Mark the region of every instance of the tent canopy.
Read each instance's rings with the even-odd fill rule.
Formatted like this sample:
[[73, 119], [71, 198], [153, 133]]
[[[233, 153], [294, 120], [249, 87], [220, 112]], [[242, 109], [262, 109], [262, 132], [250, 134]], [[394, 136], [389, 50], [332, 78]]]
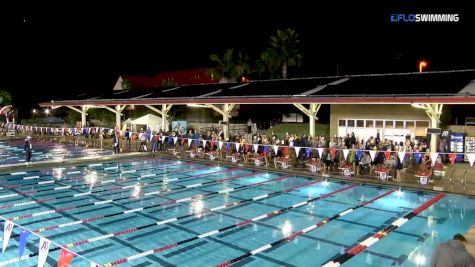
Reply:
[[[152, 114], [148, 114], [139, 118], [131, 120], [127, 120], [125, 123], [129, 122], [132, 126], [137, 125], [146, 125], [146, 127], [151, 129], [154, 130], [159, 130], [162, 125], [162, 118], [159, 116], [157, 116]], [[168, 123], [168, 121], [165, 122]]]

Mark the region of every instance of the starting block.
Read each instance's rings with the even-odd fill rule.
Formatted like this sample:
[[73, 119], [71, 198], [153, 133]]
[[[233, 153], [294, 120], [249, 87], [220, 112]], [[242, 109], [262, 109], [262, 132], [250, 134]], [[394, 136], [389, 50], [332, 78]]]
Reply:
[[205, 159], [206, 157], [211, 160], [215, 160], [216, 158], [216, 152], [212, 151], [211, 152], [205, 153], [204, 152]]

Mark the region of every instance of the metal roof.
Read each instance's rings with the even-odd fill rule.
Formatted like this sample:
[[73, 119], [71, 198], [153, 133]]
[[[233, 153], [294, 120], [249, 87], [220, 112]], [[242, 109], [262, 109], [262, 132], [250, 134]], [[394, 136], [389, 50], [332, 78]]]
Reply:
[[377, 103], [402, 104], [420, 102], [431, 103], [475, 104], [475, 69], [465, 70], [414, 73], [377, 74], [300, 78], [296, 79], [255, 81], [247, 83], [206, 84], [181, 86], [159, 89], [137, 89], [113, 91], [95, 94], [83, 94], [75, 96], [67, 96], [38, 104], [42, 106], [112, 105], [125, 104], [147, 105], [162, 104], [188, 104], [192, 103], [211, 104], [227, 103], [232, 104], [266, 104], [307, 103], [348, 104], [352, 103], [363, 104]]

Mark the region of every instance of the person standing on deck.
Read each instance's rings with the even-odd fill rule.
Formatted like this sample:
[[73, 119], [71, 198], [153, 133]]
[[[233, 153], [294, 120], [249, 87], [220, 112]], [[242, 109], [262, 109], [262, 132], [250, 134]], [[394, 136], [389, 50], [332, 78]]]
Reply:
[[25, 164], [30, 165], [31, 163], [32, 149], [31, 138], [32, 137], [28, 136], [27, 137], [25, 140], [24, 146], [25, 156]]

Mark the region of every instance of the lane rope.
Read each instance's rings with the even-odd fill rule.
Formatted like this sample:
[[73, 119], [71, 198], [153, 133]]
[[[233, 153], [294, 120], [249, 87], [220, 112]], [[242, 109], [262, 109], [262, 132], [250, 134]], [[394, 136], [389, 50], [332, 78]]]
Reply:
[[[64, 245], [64, 247], [69, 248], [82, 245], [91, 243], [102, 240], [109, 239], [116, 236], [129, 233], [135, 232], [142, 229], [153, 226], [157, 225], [157, 223], [155, 223], [145, 226], [141, 226], [124, 230], [117, 232], [99, 236], [71, 243]], [[245, 185], [234, 188], [229, 188], [227, 189], [209, 193], [204, 195], [198, 195], [201, 199], [210, 195], [221, 194], [241, 190], [271, 182], [290, 178], [295, 176], [291, 175], [288, 175], [269, 180], [248, 185]], [[17, 262], [29, 259], [38, 255], [38, 251], [24, 256], [20, 258], [16, 258], [5, 261], [0, 262], [0, 266]], [[172, 204], [177, 203], [188, 202], [194, 199], [193, 197], [183, 198], [183, 199], [167, 201], [159, 204], [159, 206], [163, 206]], [[61, 247], [56, 247], [49, 250], [49, 252], [57, 251], [61, 249]], [[132, 209], [136, 212], [143, 210], [143, 208]], [[168, 219], [166, 223], [172, 222], [172, 219]]]
[[401, 217], [395, 220], [389, 225], [385, 227], [380, 229], [377, 233], [373, 235], [361, 242], [357, 245], [347, 250], [344, 254], [340, 255], [333, 259], [327, 262], [322, 265], [324, 267], [336, 267], [341, 265], [356, 255], [360, 253], [388, 235], [391, 232], [395, 230], [423, 211], [437, 202], [446, 195], [443, 193], [439, 193], [427, 202], [407, 213]]
[[[193, 237], [169, 244], [161, 247], [156, 248], [137, 254], [132, 255], [127, 257], [110, 262], [103, 265], [105, 267], [109, 267], [122, 264], [134, 260], [175, 247], [187, 243], [200, 239], [214, 235], [232, 229], [241, 227], [250, 223], [256, 222], [266, 218], [273, 217], [281, 214], [287, 211], [297, 208], [301, 207], [310, 203], [330, 196], [343, 191], [348, 190], [357, 186], [358, 185], [354, 184], [339, 189], [335, 191], [301, 202], [295, 204], [272, 212], [257, 216], [253, 218], [242, 221], [219, 229], [217, 229], [197, 235], [193, 236]], [[134, 228], [125, 230], [136, 231]]]
[[[232, 203], [227, 204], [212, 208], [205, 208], [202, 212], [198, 213], [187, 214], [182, 216], [176, 217], [176, 220], [187, 218], [191, 216], [199, 216], [216, 211], [233, 207], [249, 202], [254, 201], [265, 199], [272, 197], [294, 190], [298, 188], [304, 187], [315, 184], [321, 182], [321, 180], [317, 180], [310, 182], [306, 183], [270, 193], [261, 195]], [[136, 208], [115, 213], [108, 214], [100, 216], [92, 217], [84, 219], [66, 223], [55, 225], [45, 227], [33, 230], [38, 233], [54, 229], [63, 228], [93, 221], [97, 221], [105, 218], [109, 218], [120, 215], [133, 213], [137, 212]], [[148, 209], [156, 207], [158, 205], [152, 205], [143, 207], [142, 211]], [[12, 235], [13, 238], [20, 235]]]
[[[141, 199], [138, 197], [156, 195], [166, 192], [166, 193], [188, 188], [193, 188], [200, 187], [204, 185], [209, 185], [213, 183], [221, 183], [232, 180], [239, 179], [251, 176], [259, 175], [259, 173], [250, 173], [231, 177], [228, 178], [196, 184], [185, 186], [184, 185], [176, 188], [171, 188], [154, 191], [150, 192], [142, 193], [134, 197], [129, 196], [93, 202], [85, 204], [79, 205], [60, 208], [52, 210], [43, 211], [27, 214], [17, 216], [7, 219], [13, 221], [21, 220], [22, 219], [41, 216], [60, 212], [70, 210], [92, 206], [96, 206], [115, 202], [126, 199], [133, 199], [135, 200], [128, 203], [121, 203], [124, 204], [129, 204], [133, 202], [139, 201], [143, 201], [144, 198]], [[88, 222], [93, 220], [88, 219], [78, 220], [83, 221]], [[68, 225], [72, 223], [77, 224], [75, 220], [74, 222], [64, 223]], [[190, 177], [186, 177], [186, 179], [197, 178], [194, 176]], [[105, 215], [94, 217], [92, 218], [104, 217]], [[51, 227], [44, 227], [41, 229], [47, 229]], [[79, 193], [85, 195], [87, 194], [81, 193]], [[229, 169], [230, 171], [234, 169]], [[130, 186], [131, 188], [135, 186]], [[122, 212], [118, 213], [121, 214]]]
[[[105, 192], [114, 191], [110, 194], [103, 194], [100, 196], [104, 196], [113, 195], [122, 192], [127, 189], [135, 187], [135, 183], [134, 185], [128, 185], [120, 187], [116, 187], [107, 189], [93, 191], [89, 191], [56, 197], [47, 198], [33, 201], [19, 202], [0, 206], [0, 209], [6, 209], [19, 206], [23, 206], [41, 203], [62, 199], [66, 199], [95, 194]], [[152, 179], [152, 176], [147, 175], [146, 177], [142, 175], [132, 179], [122, 178], [107, 180], [100, 181], [101, 186], [97, 186], [94, 188], [100, 188], [107, 185], [109, 183], [114, 183], [120, 185], [118, 182], [126, 180], [140, 180], [143, 178], [148, 179]], [[154, 174], [155, 176], [162, 175], [173, 175], [189, 171], [193, 171], [207, 168], [206, 166], [198, 168], [192, 168], [165, 173], [158, 173]], [[171, 179], [173, 181], [191, 179], [198, 176], [192, 176], [191, 177], [173, 178], [166, 181], [167, 184]], [[157, 182], [144, 183], [144, 185], [148, 186], [152, 184], [164, 184], [164, 181], [155, 181]], [[73, 188], [71, 186], [62, 186], [60, 190]], [[14, 194], [22, 195], [22, 192], [18, 193], [13, 193], [7, 196], [14, 196]], [[63, 202], [57, 202], [56, 205], [65, 203]], [[31, 196], [26, 196], [26, 198], [31, 198]], [[84, 200], [82, 199], [78, 199], [77, 201]], [[82, 187], [85, 185], [77, 185]], [[70, 202], [69, 200], [65, 202]]]
[[398, 190], [391, 190], [372, 199], [363, 202], [350, 208], [344, 210], [332, 216], [322, 220], [319, 222], [291, 234], [286, 237], [265, 245], [253, 250], [249, 250], [249, 251], [239, 256], [227, 261], [221, 263], [215, 266], [217, 267], [225, 267], [238, 262], [242, 260], [255, 255], [263, 252], [271, 248], [281, 245], [294, 239], [300, 236], [316, 229], [330, 222], [331, 221], [346, 215], [377, 200], [393, 193]]

